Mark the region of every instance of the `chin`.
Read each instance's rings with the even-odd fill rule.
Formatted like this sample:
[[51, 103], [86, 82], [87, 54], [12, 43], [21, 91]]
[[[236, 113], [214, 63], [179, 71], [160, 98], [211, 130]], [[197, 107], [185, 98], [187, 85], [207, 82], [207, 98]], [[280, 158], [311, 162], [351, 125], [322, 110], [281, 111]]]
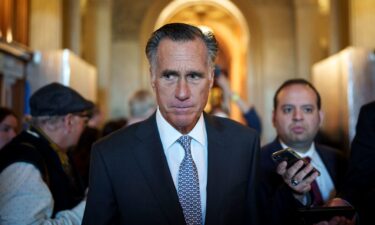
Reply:
[[194, 126], [196, 122], [196, 121], [191, 118], [174, 118], [174, 119], [170, 121], [172, 122], [174, 127], [177, 128], [179, 129], [177, 130], [181, 130], [188, 129], [190, 127], [194, 127]]

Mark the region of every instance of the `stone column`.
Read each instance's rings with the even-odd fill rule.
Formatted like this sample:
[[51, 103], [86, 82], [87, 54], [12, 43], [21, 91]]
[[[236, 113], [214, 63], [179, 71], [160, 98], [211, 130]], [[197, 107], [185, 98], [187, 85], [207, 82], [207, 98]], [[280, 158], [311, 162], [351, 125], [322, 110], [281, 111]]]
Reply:
[[350, 23], [350, 33], [351, 45], [358, 47], [374, 48], [375, 44], [375, 0], [350, 0], [350, 16], [351, 14]]
[[323, 34], [327, 32], [323, 29], [328, 26], [322, 23], [322, 19], [319, 14], [319, 8], [318, 1], [314, 0], [294, 0], [295, 12], [296, 57], [296, 65], [297, 77], [308, 79], [310, 79], [311, 75], [311, 67], [314, 63], [327, 56], [326, 50], [328, 41], [326, 35]]
[[67, 48], [69, 49], [77, 55], [81, 55], [81, 12], [80, 1], [76, 0], [64, 0], [63, 3], [63, 48]]
[[61, 49], [62, 45], [62, 0], [31, 0], [30, 7], [30, 40], [29, 44], [32, 49], [37, 50], [52, 50]]
[[98, 104], [100, 105], [105, 117], [108, 113], [108, 106], [110, 86], [110, 82], [111, 46], [111, 7], [112, 1], [106, 0], [88, 0], [83, 12], [83, 20], [82, 24], [83, 28], [82, 39], [82, 57], [97, 68], [98, 80]]
[[330, 24], [330, 32], [329, 34], [330, 38], [329, 51], [329, 55], [333, 55], [343, 49], [349, 45], [349, 23], [348, 0], [330, 0], [330, 21], [329, 26]]

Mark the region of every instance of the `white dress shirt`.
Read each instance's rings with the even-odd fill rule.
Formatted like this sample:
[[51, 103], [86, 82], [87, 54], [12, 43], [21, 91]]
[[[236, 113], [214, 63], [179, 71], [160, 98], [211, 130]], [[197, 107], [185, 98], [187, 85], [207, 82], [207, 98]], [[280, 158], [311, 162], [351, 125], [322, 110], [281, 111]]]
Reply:
[[[192, 138], [191, 145], [191, 149], [192, 157], [194, 161], [197, 168], [199, 180], [200, 195], [201, 199], [202, 213], [203, 224], [204, 224], [206, 211], [206, 198], [207, 176], [207, 164], [208, 160], [207, 145], [207, 135], [204, 120], [202, 113], [200, 117], [194, 128], [187, 134]], [[180, 165], [184, 157], [185, 153], [184, 148], [176, 141], [183, 135], [178, 131], [167, 122], [161, 114], [161, 113], [158, 107], [156, 114], [156, 120], [159, 133], [162, 144], [169, 168], [176, 190], [178, 190], [178, 174]]]
[[[316, 150], [315, 145], [313, 142], [312, 144], [309, 149], [309, 150], [304, 153], [301, 153], [297, 151], [295, 151], [297, 154], [303, 158], [306, 157], [310, 157], [312, 166], [317, 169], [320, 173], [320, 177], [319, 175], [316, 179], [316, 181], [322, 196], [324, 202], [326, 202], [334, 197], [336, 193], [335, 187], [332, 178], [331, 178], [327, 169], [321, 158]], [[280, 140], [280, 142], [283, 148], [289, 147]]]

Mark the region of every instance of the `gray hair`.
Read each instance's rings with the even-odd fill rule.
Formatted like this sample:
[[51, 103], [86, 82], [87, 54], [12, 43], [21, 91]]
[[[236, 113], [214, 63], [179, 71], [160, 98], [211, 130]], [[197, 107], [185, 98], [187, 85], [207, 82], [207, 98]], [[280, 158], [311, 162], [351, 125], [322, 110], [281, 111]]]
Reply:
[[145, 90], [137, 90], [132, 96], [129, 101], [130, 113], [132, 117], [141, 117], [148, 116], [149, 111], [152, 110], [156, 109], [156, 104], [155, 100], [153, 96], [149, 91]]
[[59, 128], [60, 127], [60, 123], [63, 119], [66, 116], [41, 116], [37, 117], [32, 117], [29, 124], [35, 127], [45, 127], [49, 129], [50, 130], [55, 130]]
[[217, 54], [218, 48], [218, 44], [213, 33], [210, 32], [204, 33], [197, 27], [188, 24], [180, 23], [171, 23], [163, 26], [154, 32], [149, 39], [146, 46], [146, 54], [149, 62], [151, 66], [155, 65], [156, 59], [156, 54], [160, 41], [167, 38], [173, 41], [182, 41], [180, 42], [188, 41], [192, 41], [198, 38], [202, 40], [205, 44], [207, 48], [208, 54], [208, 61], [210, 65], [214, 65]]

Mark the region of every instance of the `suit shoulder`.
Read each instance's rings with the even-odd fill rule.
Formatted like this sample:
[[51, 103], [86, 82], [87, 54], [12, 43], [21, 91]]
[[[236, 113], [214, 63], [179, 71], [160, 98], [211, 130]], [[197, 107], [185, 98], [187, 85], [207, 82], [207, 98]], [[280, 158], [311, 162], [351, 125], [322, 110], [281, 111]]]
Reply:
[[375, 111], [375, 101], [368, 103], [362, 106], [361, 109], [361, 110], [366, 111]]
[[316, 144], [316, 149], [319, 151], [323, 151], [321, 152], [331, 154], [336, 156], [334, 157], [340, 157], [338, 158], [346, 159], [347, 157], [343, 151], [341, 151], [338, 149], [325, 145], [320, 144]]
[[[224, 118], [215, 116], [210, 116], [210, 118], [208, 118], [216, 127], [222, 130], [224, 130], [228, 132], [237, 132], [240, 134], [242, 133], [247, 134], [251, 133], [258, 136], [258, 132], [254, 129], [242, 124], [238, 122], [228, 118]], [[238, 134], [234, 133], [232, 134], [236, 134], [236, 135]]]
[[272, 153], [282, 149], [282, 146], [281, 145], [277, 140], [276, 138], [275, 140], [269, 143], [264, 145], [263, 147], [262, 145], [261, 152], [262, 150], [262, 155], [271, 155]]
[[134, 125], [128, 127], [124, 127], [119, 129], [108, 135], [98, 140], [94, 145], [95, 148], [99, 148], [114, 149], [114, 147], [124, 145], [124, 144], [129, 145], [136, 140], [136, 130], [138, 126], [138, 124], [134, 124]]

